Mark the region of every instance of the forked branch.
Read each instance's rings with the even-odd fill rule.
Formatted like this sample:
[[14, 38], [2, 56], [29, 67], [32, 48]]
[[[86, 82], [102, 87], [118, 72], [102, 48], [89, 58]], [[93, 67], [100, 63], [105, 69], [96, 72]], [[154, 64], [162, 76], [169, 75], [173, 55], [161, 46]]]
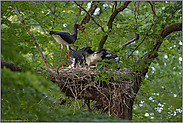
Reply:
[[[115, 10], [110, 17], [107, 25], [110, 32], [112, 29], [112, 25], [115, 18], [118, 13], [122, 11], [128, 6], [131, 1], [127, 1], [119, 8], [115, 9]], [[105, 34], [100, 41], [98, 49], [98, 51], [102, 49], [108, 37], [108, 34]]]

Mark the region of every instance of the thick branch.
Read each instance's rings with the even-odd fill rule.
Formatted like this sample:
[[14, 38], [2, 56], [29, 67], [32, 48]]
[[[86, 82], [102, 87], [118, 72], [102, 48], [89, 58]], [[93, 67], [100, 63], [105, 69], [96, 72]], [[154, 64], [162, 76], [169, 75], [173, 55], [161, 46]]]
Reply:
[[165, 27], [161, 34], [162, 38], [166, 38], [165, 37], [173, 32], [178, 31], [182, 31], [182, 23], [177, 23], [173, 24], [169, 26]]
[[[88, 12], [88, 14], [89, 12], [92, 16], [95, 11], [97, 7], [97, 4], [93, 4], [97, 1], [93, 1], [91, 6]], [[84, 24], [88, 23], [91, 17], [87, 14], [87, 16], [86, 14], [81, 23], [81, 25]]]
[[43, 61], [47, 69], [47, 70], [51, 70], [50, 69], [47, 62], [46, 63], [46, 59], [37, 41], [34, 35], [29, 29], [27, 26], [27, 25], [24, 20], [23, 20], [21, 16], [16, 8], [17, 7], [13, 7], [14, 12], [18, 15], [17, 16], [26, 29], [26, 30], [28, 33], [32, 38], [35, 44], [37, 49], [38, 49], [39, 54], [40, 54]]
[[98, 51], [100, 51], [103, 47], [103, 46], [105, 43], [107, 39], [108, 35], [107, 34], [103, 36], [99, 44]]
[[2, 69], [5, 65], [5, 67], [11, 69], [11, 71], [17, 71], [21, 72], [22, 68], [20, 68], [20, 67], [13, 64], [12, 62], [6, 61], [2, 59], [1, 60], [1, 67]]
[[126, 1], [120, 8], [116, 9], [115, 10], [110, 17], [110, 18], [107, 25], [109, 29], [112, 29], [112, 23], [114, 20], [117, 14], [122, 11], [128, 6], [131, 1]]
[[[173, 32], [178, 31], [182, 31], [182, 23], [176, 23], [174, 24], [173, 24], [164, 28], [164, 29], [160, 34], [161, 37], [164, 38], [168, 35], [172, 33]], [[157, 51], [158, 51], [159, 48], [162, 43], [163, 42], [157, 39], [156, 38], [154, 42], [156, 42], [154, 45], [154, 49], [152, 50]]]

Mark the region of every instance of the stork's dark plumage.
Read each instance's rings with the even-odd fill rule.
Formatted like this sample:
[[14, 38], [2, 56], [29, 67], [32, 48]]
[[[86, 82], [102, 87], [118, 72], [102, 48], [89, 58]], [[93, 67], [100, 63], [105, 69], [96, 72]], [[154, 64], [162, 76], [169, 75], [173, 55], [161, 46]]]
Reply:
[[84, 55], [84, 57], [85, 61], [88, 66], [95, 65], [97, 64], [95, 63], [97, 63], [99, 58], [101, 57], [104, 52], [106, 52], [106, 49], [101, 49], [100, 51], [96, 52], [95, 52], [92, 50], [90, 49], [93, 47], [84, 47], [73, 53], [75, 56], [76, 56], [80, 54]]
[[86, 61], [85, 61], [84, 57], [84, 53], [88, 51], [88, 50], [92, 50], [89, 48], [93, 48], [91, 47], [83, 47], [78, 50], [74, 52], [70, 55], [72, 67], [83, 66], [85, 66]]
[[61, 57], [62, 69], [63, 69], [62, 54], [63, 46], [67, 46], [68, 54], [69, 62], [71, 67], [71, 65], [69, 53], [69, 44], [72, 44], [76, 41], [77, 37], [77, 29], [79, 29], [87, 35], [88, 35], [81, 27], [79, 24], [75, 24], [74, 27], [74, 33], [75, 34], [71, 35], [70, 34], [66, 32], [62, 32], [50, 31], [50, 33], [48, 34], [52, 35], [55, 40], [60, 44], [61, 44], [61, 51], [60, 55]]
[[103, 59], [101, 60], [107, 59], [109, 59], [107, 60], [113, 59], [117, 60], [118, 55], [116, 54], [111, 54], [107, 52], [104, 52], [101, 57]]
[[[102, 49], [100, 50], [101, 51], [95, 52], [92, 50], [90, 49], [93, 47], [83, 47], [79, 49], [80, 50], [74, 51], [71, 55], [72, 63], [73, 67], [75, 67], [79, 65], [80, 66], [85, 66], [85, 63], [90, 66], [92, 65], [96, 65], [97, 62], [101, 62], [97, 59], [101, 58], [102, 60], [106, 59], [110, 60], [111, 59], [115, 59], [113, 60], [118, 61], [119, 59], [117, 54], [112, 54], [108, 53], [106, 49]], [[113, 64], [109, 62], [108, 62], [108, 64]]]

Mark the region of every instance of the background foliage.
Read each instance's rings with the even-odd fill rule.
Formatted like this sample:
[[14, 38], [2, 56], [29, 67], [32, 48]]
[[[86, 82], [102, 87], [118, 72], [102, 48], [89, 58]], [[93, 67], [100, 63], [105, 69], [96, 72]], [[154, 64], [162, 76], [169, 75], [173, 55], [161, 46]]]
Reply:
[[[45, 1], [28, 1], [24, 2], [20, 1], [1, 1], [1, 58], [12, 62], [16, 65], [18, 65], [23, 69], [21, 73], [11, 71], [5, 68], [1, 69], [2, 82], [1, 93], [2, 91], [1, 99], [2, 105], [1, 116], [2, 120], [15, 120], [38, 121], [121, 121], [119, 119], [105, 115], [98, 115], [99, 112], [95, 112], [96, 114], [91, 115], [91, 113], [81, 111], [77, 108], [72, 111], [72, 103], [74, 106], [74, 99], [70, 104], [58, 105], [60, 96], [67, 99], [59, 90], [56, 85], [45, 79], [44, 75], [40, 76], [39, 71], [44, 69], [45, 67], [31, 38], [26, 31], [24, 27], [18, 19], [11, 7], [16, 7], [27, 24], [29, 28], [33, 33], [38, 41], [41, 48], [48, 62], [54, 66], [55, 68], [60, 66], [60, 45], [47, 33], [52, 30], [57, 31], [73, 32], [72, 29], [75, 22], [80, 23], [86, 14], [83, 10], [82, 12], [75, 3], [71, 1]], [[153, 81], [144, 80], [138, 93], [134, 106], [133, 115], [133, 119], [137, 121], [154, 121], [158, 122], [167, 121], [182, 121], [182, 81], [181, 83], [182, 75], [182, 38], [182, 32], [174, 32], [165, 38], [159, 50], [159, 56], [152, 63], [146, 76]], [[121, 68], [127, 68], [136, 66], [135, 62], [143, 56], [148, 51], [152, 48], [154, 39], [159, 35], [157, 35], [161, 30], [160, 26], [168, 21], [167, 25], [180, 22], [182, 21], [182, 3], [179, 1], [164, 1], [152, 2], [155, 6], [158, 19], [153, 17], [150, 4], [146, 1], [136, 2], [134, 1], [129, 4], [128, 8], [118, 14], [113, 23], [113, 28], [104, 46], [109, 52], [113, 52], [119, 50], [118, 55], [122, 61]], [[92, 50], [97, 50], [101, 38], [104, 34], [101, 29], [91, 20], [85, 26], [85, 31], [90, 35], [88, 36], [80, 31], [79, 30], [78, 39], [73, 46], [79, 46], [79, 48], [86, 46], [93, 46]], [[107, 31], [107, 22], [114, 9], [114, 2], [108, 1], [102, 1], [95, 3], [97, 4], [97, 8], [93, 16], [102, 27]], [[126, 47], [122, 47], [122, 45], [135, 37], [135, 32], [139, 32], [140, 39]], [[128, 56], [137, 46], [143, 39], [147, 31], [149, 34], [143, 43], [137, 49], [129, 59]], [[90, 1], [86, 2], [78, 2], [88, 11], [91, 4]], [[63, 55], [64, 66], [68, 66], [67, 55]], [[154, 21], [158, 21], [153, 31], [149, 28]], [[117, 2], [117, 7], [119, 7], [125, 2], [123, 1]], [[64, 47], [63, 54], [67, 54], [66, 47]], [[173, 16], [172, 13], [176, 10], [177, 10]], [[114, 66], [118, 67], [114, 62]], [[40, 100], [44, 101], [41, 104]]]

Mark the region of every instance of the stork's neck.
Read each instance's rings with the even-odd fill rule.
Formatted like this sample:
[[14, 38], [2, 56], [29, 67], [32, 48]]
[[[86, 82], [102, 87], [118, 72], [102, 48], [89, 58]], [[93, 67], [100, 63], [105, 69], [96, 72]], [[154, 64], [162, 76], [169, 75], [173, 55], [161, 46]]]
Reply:
[[73, 37], [74, 35], [76, 41], [77, 37], [77, 27], [74, 27], [74, 32]]

